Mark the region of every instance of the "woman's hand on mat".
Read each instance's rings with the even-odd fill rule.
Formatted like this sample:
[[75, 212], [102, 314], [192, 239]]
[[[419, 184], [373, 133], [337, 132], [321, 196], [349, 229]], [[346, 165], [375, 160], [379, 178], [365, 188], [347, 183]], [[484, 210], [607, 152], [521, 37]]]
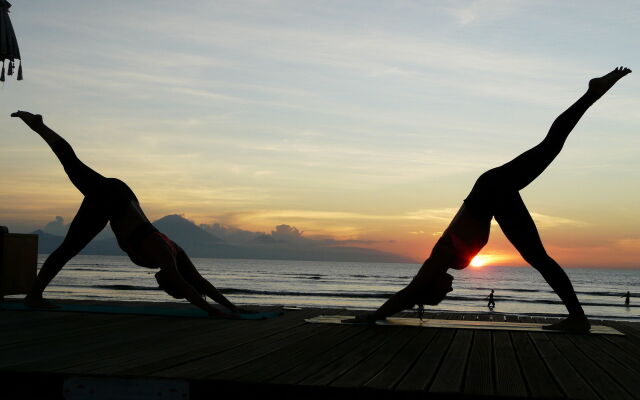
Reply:
[[231, 311], [234, 313], [247, 314], [256, 313], [259, 311], [257, 311], [242, 307], [236, 307]]
[[11, 114], [11, 117], [21, 118], [29, 127], [37, 127], [43, 125], [43, 119], [42, 115], [38, 114], [33, 114], [29, 112], [25, 111], [18, 111]]
[[240, 319], [239, 315], [233, 313], [225, 312], [213, 308], [208, 311], [208, 315], [210, 319]]
[[23, 303], [27, 306], [31, 308], [46, 309], [53, 309], [60, 308], [60, 306], [56, 305], [41, 297], [39, 298], [35, 298], [27, 296], [23, 301]]
[[575, 317], [569, 316], [568, 318], [552, 324], [543, 326], [542, 329], [547, 330], [551, 330], [564, 331], [574, 333], [588, 333], [590, 329], [591, 325], [586, 317]]

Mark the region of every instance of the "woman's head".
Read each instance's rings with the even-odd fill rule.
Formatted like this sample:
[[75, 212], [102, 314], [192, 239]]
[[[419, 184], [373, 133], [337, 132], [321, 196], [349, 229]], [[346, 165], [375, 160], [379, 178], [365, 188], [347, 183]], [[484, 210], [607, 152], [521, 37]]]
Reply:
[[159, 288], [163, 290], [168, 294], [177, 299], [184, 299], [185, 297], [178, 288], [173, 281], [169, 279], [164, 271], [161, 270], [155, 274], [156, 281], [158, 282]]
[[453, 278], [454, 277], [445, 272], [437, 275], [428, 284], [424, 286], [410, 285], [411, 290], [413, 295], [414, 303], [418, 304], [437, 305], [445, 298], [447, 294], [453, 290], [452, 286]]

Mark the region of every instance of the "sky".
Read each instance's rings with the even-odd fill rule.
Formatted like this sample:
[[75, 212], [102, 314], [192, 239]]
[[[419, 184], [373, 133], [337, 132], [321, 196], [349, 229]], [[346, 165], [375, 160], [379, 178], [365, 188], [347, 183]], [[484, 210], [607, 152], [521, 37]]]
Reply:
[[[32, 232], [61, 216], [66, 224], [72, 219], [82, 199], [44, 142], [9, 114], [18, 109], [42, 114], [46, 123], [72, 143], [80, 158], [103, 175], [121, 178], [133, 188], [151, 220], [177, 213], [199, 224], [219, 224], [245, 230], [270, 232], [280, 223], [295, 227], [307, 237], [363, 241], [373, 248], [423, 260], [481, 173], [509, 160], [542, 140], [554, 118], [585, 92], [588, 80], [619, 66], [640, 68], [640, 5], [635, 1], [618, 1], [612, 8], [599, 1], [269, 1], [144, 1], [14, 0], [11, 15], [24, 61], [24, 81], [7, 80], [0, 89], [0, 223], [15, 232]], [[640, 186], [638, 182], [640, 138], [640, 79], [631, 73], [587, 112], [552, 165], [521, 194], [534, 218], [549, 254], [566, 267], [640, 267]], [[481, 253], [488, 264], [526, 266], [494, 223], [490, 242]]]

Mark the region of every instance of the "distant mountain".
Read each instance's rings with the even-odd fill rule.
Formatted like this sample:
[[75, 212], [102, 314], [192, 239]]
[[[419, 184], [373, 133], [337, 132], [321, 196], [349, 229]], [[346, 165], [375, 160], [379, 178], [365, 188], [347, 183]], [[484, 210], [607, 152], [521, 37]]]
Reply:
[[263, 234], [251, 240], [250, 242], [254, 243], [263, 244], [274, 244], [283, 243], [283, 241], [281, 240], [276, 239], [269, 235]]
[[[274, 238], [270, 235], [265, 234], [241, 243], [228, 243], [213, 234], [207, 232], [190, 221], [179, 215], [168, 215], [154, 222], [155, 226], [179, 245], [192, 257], [263, 259], [326, 261], [379, 262], [415, 262], [415, 260], [396, 254], [366, 248], [339, 246], [330, 246], [311, 240], [292, 242]], [[118, 246], [114, 237], [104, 239], [93, 240], [80, 254], [105, 255], [126, 255]], [[32, 233], [39, 235], [39, 253], [50, 253], [61, 244], [64, 238], [38, 230]]]
[[50, 253], [58, 247], [62, 242], [64, 238], [60, 236], [49, 234], [40, 229], [31, 233], [37, 235], [38, 235], [38, 253]]
[[175, 238], [176, 241], [202, 244], [221, 243], [225, 241], [218, 237], [205, 231], [201, 228], [190, 221], [179, 215], [173, 214], [175, 215], [168, 215], [157, 220], [152, 224], [158, 229], [170, 237]]

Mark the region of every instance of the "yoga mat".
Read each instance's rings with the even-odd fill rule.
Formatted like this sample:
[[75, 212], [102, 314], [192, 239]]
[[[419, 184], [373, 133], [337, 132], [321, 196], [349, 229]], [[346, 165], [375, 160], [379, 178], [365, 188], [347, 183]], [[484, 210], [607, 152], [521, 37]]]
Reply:
[[[385, 320], [376, 321], [375, 325], [390, 326], [407, 326], [431, 328], [470, 329], [497, 330], [520, 331], [555, 333], [569, 333], [565, 331], [549, 330], [543, 330], [542, 326], [549, 324], [509, 322], [481, 321], [449, 320], [429, 319], [421, 320], [417, 318], [399, 318], [388, 318]], [[343, 320], [353, 319], [353, 316], [329, 315], [321, 315], [304, 321], [311, 323], [337, 324], [354, 325], [368, 325], [367, 323], [347, 322]], [[592, 325], [589, 334], [618, 335], [625, 335], [612, 327], [599, 325]]]
[[[9, 303], [0, 303], [0, 309], [6, 310], [27, 311], [50, 311], [98, 313], [121, 314], [151, 315], [156, 316], [169, 316], [199, 318], [209, 318], [208, 314], [203, 310], [195, 308], [189, 308], [181, 309], [150, 306], [132, 306], [110, 305], [59, 304], [55, 304], [60, 308], [52, 309], [40, 309], [27, 307], [22, 303], [13, 302]], [[275, 310], [274, 312], [262, 312], [233, 314], [229, 313], [229, 315], [237, 315], [240, 319], [247, 320], [258, 320], [277, 317], [283, 313]], [[223, 317], [213, 317], [213, 319], [223, 319]]]

